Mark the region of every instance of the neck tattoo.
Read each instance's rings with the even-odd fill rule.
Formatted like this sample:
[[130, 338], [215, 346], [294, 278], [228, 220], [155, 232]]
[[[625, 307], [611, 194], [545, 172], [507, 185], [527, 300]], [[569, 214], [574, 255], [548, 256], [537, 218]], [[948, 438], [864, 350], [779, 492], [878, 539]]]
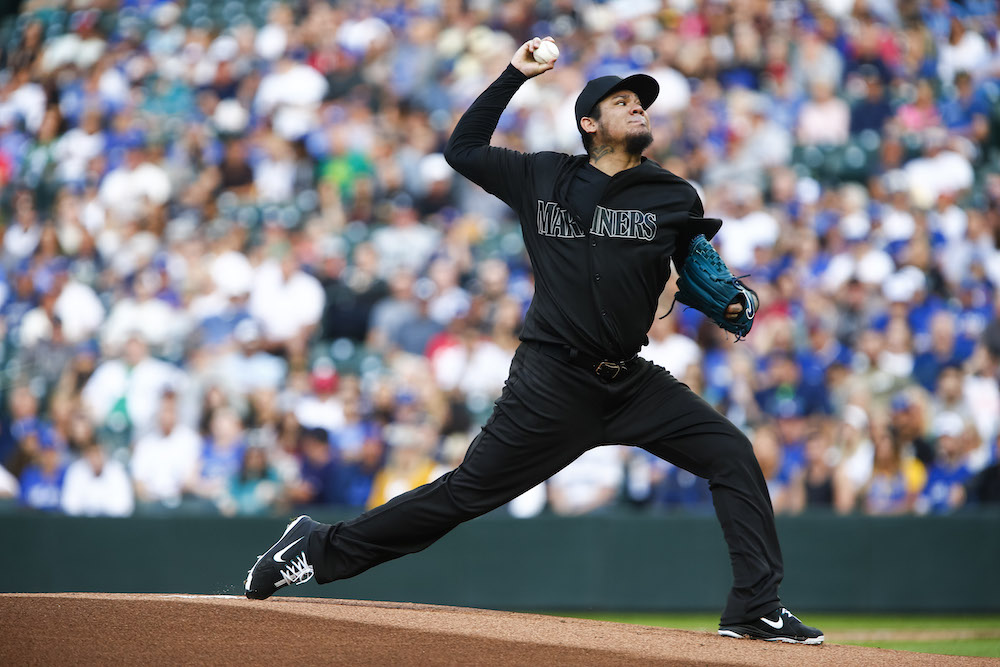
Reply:
[[612, 153], [614, 153], [614, 147], [607, 145], [601, 145], [599, 146], [594, 146], [592, 152], [592, 160], [595, 162]]

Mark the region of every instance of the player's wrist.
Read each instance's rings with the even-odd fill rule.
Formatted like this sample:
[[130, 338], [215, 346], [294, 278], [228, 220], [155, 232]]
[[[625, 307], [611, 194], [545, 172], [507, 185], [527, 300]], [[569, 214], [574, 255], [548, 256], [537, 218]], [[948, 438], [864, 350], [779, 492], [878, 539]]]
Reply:
[[523, 82], [530, 78], [523, 72], [512, 62], [508, 64], [508, 65], [503, 75], [510, 75], [516, 77], [519, 81]]

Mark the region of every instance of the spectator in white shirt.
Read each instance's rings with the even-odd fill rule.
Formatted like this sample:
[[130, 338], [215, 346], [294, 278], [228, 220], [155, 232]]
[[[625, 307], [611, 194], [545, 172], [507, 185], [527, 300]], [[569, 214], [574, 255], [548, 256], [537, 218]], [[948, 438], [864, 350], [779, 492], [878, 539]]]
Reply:
[[17, 478], [0, 464], [0, 501], [5, 500], [10, 500], [18, 498], [20, 490]]
[[121, 222], [130, 222], [151, 216], [156, 209], [166, 204], [170, 197], [172, 188], [166, 170], [149, 159], [144, 146], [134, 145], [127, 150], [125, 163], [113, 170], [104, 177], [99, 190], [99, 200], [111, 215]]
[[557, 515], [570, 516], [586, 514], [612, 504], [616, 499], [624, 480], [624, 468], [623, 447], [615, 445], [597, 447], [586, 452], [580, 457], [548, 480], [549, 500], [551, 508]]
[[814, 82], [811, 87], [811, 98], [803, 106], [799, 118], [797, 131], [798, 139], [801, 144], [822, 146], [843, 145], [849, 137], [850, 117], [850, 109], [846, 102], [834, 95], [834, 87], [830, 82], [821, 79]]
[[252, 164], [254, 187], [259, 199], [264, 202], [286, 202], [291, 200], [295, 193], [295, 154], [292, 145], [275, 134], [270, 134], [262, 137], [259, 143], [260, 155]]
[[462, 316], [470, 309], [471, 299], [468, 293], [459, 284], [460, 279], [459, 268], [452, 259], [443, 256], [433, 261], [428, 270], [428, 275], [433, 284], [434, 293], [429, 302], [429, 314], [432, 319], [442, 325], [446, 325], [455, 318]]
[[674, 377], [683, 382], [690, 366], [699, 364], [702, 357], [702, 350], [695, 341], [677, 331], [676, 320], [670, 317], [655, 320], [648, 334], [648, 343], [640, 352], [640, 356], [668, 370]]
[[115, 459], [109, 459], [101, 445], [92, 441], [84, 446], [80, 458], [70, 465], [67, 470], [62, 492], [61, 504], [63, 511], [70, 515], [83, 516], [104, 516], [125, 517], [131, 515], [134, 508], [134, 499], [131, 481], [124, 465]]
[[22, 190], [15, 196], [14, 207], [14, 215], [3, 236], [3, 248], [6, 262], [11, 263], [28, 258], [34, 253], [40, 241], [42, 228], [34, 205], [34, 201], [30, 191]]
[[261, 390], [278, 392], [282, 387], [287, 375], [287, 362], [280, 357], [262, 351], [262, 341], [260, 327], [253, 319], [243, 319], [235, 328], [233, 336], [236, 347], [221, 357], [216, 357], [207, 370], [207, 376], [222, 387], [236, 402], [241, 396]]
[[817, 30], [809, 28], [803, 28], [798, 36], [798, 42], [791, 58], [791, 77], [800, 92], [811, 88], [815, 82], [821, 81], [833, 84], [841, 80], [843, 71], [843, 58], [831, 44], [824, 40]]
[[100, 299], [92, 287], [73, 277], [68, 277], [60, 290], [54, 306], [55, 315], [61, 320], [63, 334], [69, 343], [78, 343], [88, 340], [97, 330], [104, 320], [105, 314], [105, 309]]
[[24, 67], [12, 73], [10, 80], [0, 93], [0, 115], [11, 115], [22, 119], [27, 130], [32, 134], [37, 133], [42, 123], [45, 113], [47, 100], [45, 90], [40, 84], [32, 80], [32, 72], [30, 68]]
[[103, 342], [111, 349], [118, 349], [124, 345], [129, 335], [136, 331], [141, 332], [143, 338], [152, 348], [162, 350], [170, 343], [179, 338], [185, 330], [184, 319], [180, 313], [163, 300], [156, 297], [162, 286], [162, 277], [158, 271], [150, 267], [141, 271], [133, 280], [133, 295], [119, 300], [113, 306], [103, 329]]
[[434, 380], [441, 389], [448, 392], [458, 391], [488, 404], [500, 396], [514, 352], [502, 348], [493, 340], [483, 335], [465, 318], [457, 318], [452, 322], [450, 340], [436, 347], [431, 356], [431, 364]]
[[418, 273], [422, 271], [435, 251], [439, 249], [441, 235], [438, 230], [421, 222], [407, 195], [401, 195], [391, 202], [390, 226], [380, 228], [372, 234], [371, 241], [381, 260], [381, 271], [383, 276], [389, 276], [400, 267]]
[[272, 251], [273, 258], [265, 262], [257, 269], [249, 301], [249, 313], [261, 324], [264, 341], [268, 351], [294, 356], [303, 354], [307, 342], [318, 324], [322, 315], [325, 302], [325, 294], [318, 280], [302, 270], [298, 261], [287, 244], [282, 243]]
[[99, 365], [83, 387], [82, 398], [92, 420], [99, 425], [107, 425], [120, 432], [130, 430], [134, 436], [140, 437], [154, 428], [156, 424], [156, 411], [165, 390], [170, 389], [178, 390], [186, 384], [187, 378], [183, 371], [172, 365], [150, 356], [145, 342], [137, 332], [133, 332], [125, 344], [121, 358], [108, 359]]
[[987, 64], [990, 58], [990, 49], [989, 44], [983, 36], [974, 30], [967, 29], [965, 25], [959, 17], [952, 17], [948, 41], [939, 45], [938, 65], [937, 72], [943, 84], [952, 84], [956, 74], [960, 71], [975, 73]]
[[176, 507], [195, 482], [200, 460], [201, 440], [196, 431], [178, 422], [177, 397], [171, 390], [163, 394], [159, 407], [159, 420], [158, 429], [142, 438], [136, 443], [131, 462], [131, 468], [137, 501], [148, 506]]
[[85, 179], [87, 166], [91, 159], [99, 156], [104, 150], [105, 140], [101, 127], [101, 111], [97, 108], [89, 108], [83, 115], [80, 126], [70, 130], [59, 139], [56, 145], [55, 152], [58, 162], [56, 168], [56, 174], [62, 182], [83, 183]]
[[343, 402], [338, 394], [339, 378], [335, 367], [329, 358], [320, 358], [314, 363], [309, 379], [312, 391], [299, 400], [294, 410], [298, 422], [304, 428], [322, 428], [331, 433], [337, 433], [345, 424], [345, 418]]
[[254, 110], [260, 114], [271, 116], [273, 126], [278, 134], [288, 140], [293, 141], [302, 138], [316, 122], [316, 116], [321, 102], [328, 89], [328, 82], [319, 72], [307, 65], [299, 63], [288, 57], [283, 57], [278, 62], [273, 71], [262, 78], [254, 102]]

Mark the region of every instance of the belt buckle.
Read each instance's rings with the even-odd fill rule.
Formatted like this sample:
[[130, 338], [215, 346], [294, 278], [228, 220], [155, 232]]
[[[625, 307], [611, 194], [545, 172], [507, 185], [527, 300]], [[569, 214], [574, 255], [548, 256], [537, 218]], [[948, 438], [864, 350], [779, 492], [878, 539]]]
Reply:
[[595, 372], [601, 379], [613, 380], [626, 368], [623, 362], [600, 361], [595, 368]]

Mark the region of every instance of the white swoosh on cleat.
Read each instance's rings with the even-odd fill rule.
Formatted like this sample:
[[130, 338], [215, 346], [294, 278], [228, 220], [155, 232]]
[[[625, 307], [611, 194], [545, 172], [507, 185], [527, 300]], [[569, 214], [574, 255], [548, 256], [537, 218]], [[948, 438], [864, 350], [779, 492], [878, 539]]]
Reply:
[[773, 628], [777, 630], [782, 628], [784, 624], [783, 619], [779, 614], [779, 619], [776, 621], [772, 621], [764, 617], [762, 617], [759, 619], [766, 623]]
[[[301, 537], [296, 540], [278, 552], [274, 554], [273, 559], [276, 562], [285, 562], [283, 559], [284, 554], [296, 544], [305, 538]], [[780, 623], [779, 625], [773, 627], [781, 627]]]

